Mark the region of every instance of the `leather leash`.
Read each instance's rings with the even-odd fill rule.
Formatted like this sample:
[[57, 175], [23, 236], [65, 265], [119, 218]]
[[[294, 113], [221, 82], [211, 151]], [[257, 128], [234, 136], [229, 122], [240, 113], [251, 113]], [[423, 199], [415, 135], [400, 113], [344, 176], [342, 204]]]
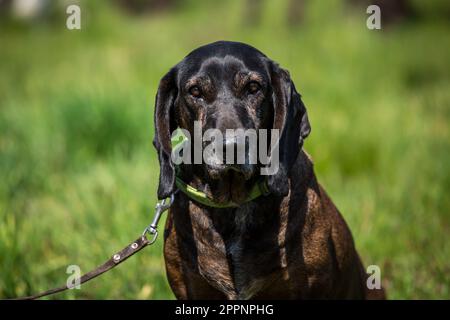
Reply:
[[[169, 209], [173, 202], [175, 193], [171, 195], [169, 202], [165, 199], [157, 203], [153, 220], [150, 225], [146, 227], [142, 235], [124, 248], [116, 253], [104, 263], [93, 270], [81, 276], [76, 283], [77, 286], [87, 282], [112, 269], [126, 260], [133, 255], [149, 245], [153, 244], [156, 240], [158, 235], [157, 226], [162, 214]], [[66, 285], [51, 289], [34, 295], [17, 298], [17, 300], [32, 300], [65, 291], [74, 288], [75, 285], [71, 286], [66, 284]], [[151, 240], [147, 239], [147, 232], [152, 236]]]

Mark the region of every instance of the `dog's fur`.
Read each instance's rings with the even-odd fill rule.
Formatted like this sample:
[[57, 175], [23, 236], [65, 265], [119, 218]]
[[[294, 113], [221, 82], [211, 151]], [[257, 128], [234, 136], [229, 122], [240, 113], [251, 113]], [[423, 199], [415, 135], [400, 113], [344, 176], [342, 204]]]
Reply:
[[281, 133], [279, 144], [280, 168], [276, 174], [268, 177], [269, 194], [244, 204], [249, 189], [259, 178], [259, 165], [242, 164], [237, 170], [229, 170], [229, 166], [181, 165], [180, 175], [184, 181], [206, 193], [218, 203], [231, 201], [242, 204], [237, 208], [216, 209], [196, 203], [181, 192], [177, 193], [166, 222], [164, 251], [167, 274], [171, 288], [178, 299], [344, 299], [384, 298], [383, 290], [368, 290], [366, 284], [367, 276], [354, 246], [352, 236], [342, 217], [315, 177], [311, 160], [302, 149], [303, 141], [311, 133], [306, 109], [288, 73], [256, 49], [241, 43], [221, 41], [198, 48], [168, 72], [161, 80], [156, 99], [154, 144], [158, 152], [160, 163], [160, 180], [157, 197], [164, 198], [175, 192], [175, 172], [171, 157], [170, 135], [178, 126], [193, 133], [193, 120], [201, 120], [203, 132], [208, 128], [227, 129], [279, 129]]

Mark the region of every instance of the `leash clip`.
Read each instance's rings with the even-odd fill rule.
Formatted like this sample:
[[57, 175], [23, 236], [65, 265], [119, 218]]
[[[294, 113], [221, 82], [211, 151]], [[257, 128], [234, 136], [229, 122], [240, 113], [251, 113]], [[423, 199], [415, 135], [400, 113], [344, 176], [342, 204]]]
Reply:
[[146, 236], [147, 233], [152, 235], [153, 236], [149, 244], [153, 244], [156, 240], [158, 235], [157, 226], [158, 228], [158, 223], [163, 213], [168, 210], [174, 201], [174, 197], [175, 193], [173, 193], [170, 197], [162, 200], [158, 202], [157, 203], [155, 207], [155, 214], [153, 218], [153, 220], [150, 225], [147, 226], [144, 230], [142, 236]]

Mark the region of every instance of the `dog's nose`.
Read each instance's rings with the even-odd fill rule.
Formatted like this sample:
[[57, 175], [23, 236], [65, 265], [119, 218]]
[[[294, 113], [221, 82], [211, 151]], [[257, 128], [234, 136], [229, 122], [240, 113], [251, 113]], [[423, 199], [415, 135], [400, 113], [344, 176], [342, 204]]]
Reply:
[[225, 138], [223, 142], [224, 150], [225, 154], [228, 150], [228, 152], [235, 152], [236, 146], [237, 148], [237, 137], [233, 136], [234, 137], [229, 137]]
[[251, 177], [253, 170], [253, 165], [251, 164], [249, 151], [251, 151], [249, 147], [249, 141], [245, 137], [241, 138], [236, 136], [228, 137], [223, 141], [224, 149], [225, 162], [226, 171], [232, 170], [243, 174], [246, 179], [248, 179]]
[[223, 150], [225, 157], [225, 164], [230, 165], [237, 165], [246, 163], [248, 148], [247, 144], [246, 139], [241, 139], [236, 136], [232, 136], [224, 139], [223, 144]]
[[[209, 174], [213, 177], [218, 178], [232, 171], [242, 174], [246, 181], [252, 177], [255, 170], [255, 164], [249, 160], [249, 157], [247, 145], [248, 143], [245, 138], [243, 139], [237, 136], [229, 136], [221, 141], [222, 145], [221, 146], [217, 145], [218, 141], [214, 140], [205, 146], [208, 150], [206, 156]], [[216, 144], [213, 148], [209, 148], [209, 144]], [[217, 150], [217, 148], [222, 148], [222, 152], [220, 154]]]

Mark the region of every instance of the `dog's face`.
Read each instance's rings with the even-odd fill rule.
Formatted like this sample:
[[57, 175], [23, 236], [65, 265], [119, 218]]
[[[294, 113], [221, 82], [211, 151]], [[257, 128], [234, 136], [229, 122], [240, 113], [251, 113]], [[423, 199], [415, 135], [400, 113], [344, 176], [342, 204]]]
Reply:
[[[202, 135], [210, 129], [219, 130], [223, 138], [223, 160], [206, 159], [203, 168], [207, 177], [213, 179], [230, 180], [231, 184], [236, 185], [240, 184], [241, 180], [248, 180], [252, 178], [257, 170], [257, 164], [249, 162], [250, 146], [243, 146], [245, 150], [245, 162], [237, 164], [237, 149], [241, 139], [238, 138], [236, 129], [252, 129], [257, 130], [270, 128], [273, 121], [273, 109], [270, 104], [271, 89], [268, 85], [270, 80], [268, 72], [262, 59], [253, 52], [242, 52], [248, 47], [242, 47], [240, 56], [230, 55], [224, 50], [206, 50], [202, 48], [191, 53], [185, 60], [184, 65], [190, 66], [186, 68], [182, 67], [178, 69], [178, 95], [174, 105], [175, 109], [174, 115], [179, 127], [188, 130], [192, 138], [194, 120], [201, 125]], [[223, 161], [227, 155], [227, 151], [233, 150], [233, 161]], [[202, 147], [206, 148], [210, 141], [204, 141]]]
[[[217, 129], [223, 134], [224, 158], [229, 148], [237, 149], [240, 141], [246, 144], [248, 140], [240, 140], [226, 131], [238, 129], [280, 129], [279, 153], [280, 168], [276, 174], [268, 177], [269, 189], [276, 194], [285, 195], [287, 191], [287, 177], [289, 169], [296, 157], [305, 137], [309, 134], [310, 129], [305, 109], [287, 72], [282, 69], [259, 51], [245, 44], [233, 42], [218, 42], [196, 49], [166, 74], [161, 81], [157, 95], [155, 113], [155, 127], [156, 133], [154, 142], [159, 154], [161, 169], [158, 194], [159, 198], [167, 197], [174, 189], [174, 169], [170, 159], [170, 135], [178, 127], [190, 132], [192, 138], [194, 134], [194, 121], [201, 125], [202, 135], [210, 129]], [[259, 175], [258, 164], [250, 163], [248, 153], [243, 163], [231, 164], [209, 161], [199, 167], [205, 179], [224, 181], [229, 183], [228, 189], [237, 188], [254, 179]], [[251, 151], [248, 146], [244, 146], [246, 154]], [[210, 142], [203, 142], [203, 149]]]

